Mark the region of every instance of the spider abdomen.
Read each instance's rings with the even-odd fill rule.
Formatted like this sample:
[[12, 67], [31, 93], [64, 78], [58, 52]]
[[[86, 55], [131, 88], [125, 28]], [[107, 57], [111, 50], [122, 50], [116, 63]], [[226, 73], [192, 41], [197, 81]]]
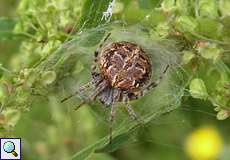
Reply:
[[101, 73], [104, 78], [107, 79], [112, 87], [130, 91], [138, 91], [140, 87], [141, 87], [146, 84], [146, 82], [150, 79], [151, 73], [151, 65], [150, 60], [145, 51], [136, 44], [129, 42], [117, 42], [110, 44], [104, 48], [101, 52], [100, 57], [100, 61], [99, 59]]

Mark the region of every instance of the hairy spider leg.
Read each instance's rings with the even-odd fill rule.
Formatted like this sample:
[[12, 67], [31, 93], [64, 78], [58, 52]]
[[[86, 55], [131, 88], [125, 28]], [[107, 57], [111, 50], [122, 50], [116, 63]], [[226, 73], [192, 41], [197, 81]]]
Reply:
[[141, 126], [145, 126], [142, 124], [144, 124], [137, 114], [136, 113], [132, 108], [132, 107], [129, 103], [130, 99], [129, 99], [128, 95], [125, 95], [123, 99], [124, 106], [126, 111], [127, 111], [129, 115], [132, 119], [137, 121]]
[[91, 74], [93, 78], [99, 74], [99, 72], [98, 74], [96, 70], [97, 68], [98, 56], [101, 49], [104, 44], [108, 39], [110, 37], [111, 33], [108, 33], [107, 35], [102, 42], [102, 44], [101, 42], [98, 48], [94, 53], [94, 61], [93, 59], [94, 62], [92, 66], [91, 67]]
[[154, 88], [158, 86], [162, 80], [164, 76], [169, 68], [169, 65], [167, 65], [163, 72], [161, 74], [157, 81], [153, 81], [151, 82], [145, 87], [136, 95], [136, 99], [139, 97], [143, 96], [145, 93], [146, 92], [149, 90]]
[[73, 93], [67, 97], [65, 98], [60, 101], [62, 103], [66, 101], [76, 95], [81, 93], [90, 87], [96, 82], [93, 81], [91, 81], [82, 86]]
[[83, 100], [79, 105], [75, 107], [75, 110], [79, 109], [82, 105], [90, 102], [91, 101], [95, 100], [98, 95], [107, 87], [108, 87], [108, 82], [106, 81], [101, 80], [97, 82], [96, 86], [96, 90], [85, 99], [83, 99]]
[[116, 113], [116, 108], [117, 106], [115, 105], [118, 100], [119, 100], [121, 95], [121, 91], [119, 90], [113, 90], [113, 92], [115, 91], [116, 93], [112, 103], [111, 110], [109, 117], [109, 142], [111, 145], [112, 141], [112, 127], [113, 123]]
[[109, 118], [109, 142], [111, 145], [112, 141], [112, 126], [114, 119], [114, 118], [116, 114], [116, 106], [114, 101], [112, 104], [110, 115]]

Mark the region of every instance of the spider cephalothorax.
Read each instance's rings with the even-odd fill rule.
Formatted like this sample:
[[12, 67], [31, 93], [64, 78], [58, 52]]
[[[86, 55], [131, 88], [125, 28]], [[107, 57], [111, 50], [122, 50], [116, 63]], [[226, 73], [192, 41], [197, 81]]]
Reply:
[[[129, 103], [130, 100], [135, 99], [143, 95], [143, 92], [158, 85], [164, 74], [167, 71], [168, 65], [162, 74], [157, 81], [150, 81], [152, 69], [150, 59], [147, 53], [137, 44], [131, 42], [123, 41], [116, 42], [110, 43], [103, 47], [103, 42], [100, 46], [99, 49], [95, 51], [94, 56], [95, 54], [94, 63], [91, 68], [92, 76], [92, 81], [85, 85], [79, 88], [75, 93], [64, 99], [61, 101], [63, 102], [76, 94], [83, 92], [87, 88], [93, 85], [95, 89], [77, 108], [78, 108], [83, 104], [96, 99], [97, 97], [105, 106], [111, 106], [111, 113], [109, 119], [110, 139], [110, 143], [112, 139], [112, 124], [115, 116], [116, 110], [116, 102], [123, 102], [126, 110], [132, 118], [138, 120], [136, 113], [133, 110]], [[110, 34], [104, 39], [104, 43], [109, 38]]]

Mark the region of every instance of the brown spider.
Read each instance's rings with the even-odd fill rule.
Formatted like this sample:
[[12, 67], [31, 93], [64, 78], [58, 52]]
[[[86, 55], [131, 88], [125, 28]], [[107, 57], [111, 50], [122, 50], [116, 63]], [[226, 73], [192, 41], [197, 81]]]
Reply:
[[76, 109], [88, 102], [94, 100], [98, 97], [101, 103], [107, 106], [111, 106], [111, 112], [109, 118], [109, 142], [112, 143], [112, 125], [116, 112], [116, 102], [123, 102], [126, 110], [133, 120], [138, 120], [138, 116], [134, 111], [129, 103], [130, 99], [131, 100], [137, 99], [143, 95], [145, 91], [155, 87], [158, 85], [166, 72], [169, 66], [166, 67], [162, 74], [157, 81], [150, 81], [152, 68], [151, 62], [149, 57], [145, 51], [139, 46], [137, 44], [125, 41], [114, 42], [109, 44], [104, 47], [103, 46], [111, 34], [109, 33], [94, 54], [94, 63], [91, 68], [92, 81], [80, 87], [76, 92], [65, 98], [61, 102], [65, 101], [77, 94], [79, 94], [84, 91], [91, 86], [95, 86], [95, 91], [84, 100]]

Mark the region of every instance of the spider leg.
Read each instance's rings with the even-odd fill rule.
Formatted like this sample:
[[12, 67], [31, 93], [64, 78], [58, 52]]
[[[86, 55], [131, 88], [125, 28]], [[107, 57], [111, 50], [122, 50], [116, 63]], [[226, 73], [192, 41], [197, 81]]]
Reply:
[[96, 90], [85, 99], [77, 106], [76, 105], [75, 110], [79, 109], [81, 106], [85, 104], [90, 102], [91, 101], [95, 100], [98, 95], [108, 86], [107, 81], [101, 81], [103, 82], [99, 81], [97, 85], [96, 83]]
[[100, 43], [99, 47], [94, 53], [94, 61], [93, 59], [94, 62], [92, 66], [91, 67], [91, 72], [93, 73], [91, 73], [93, 77], [97, 76], [98, 74], [96, 70], [97, 68], [98, 57], [100, 50], [105, 42], [107, 41], [111, 34], [112, 33], [108, 33], [106, 37], [104, 39], [102, 43]]
[[62, 103], [66, 101], [74, 96], [83, 92], [89, 88], [93, 85], [95, 84], [97, 86], [101, 81], [101, 77], [99, 76], [96, 77], [91, 81], [82, 86], [77, 90], [73, 93], [69, 95], [69, 96], [65, 98], [60, 101]]
[[97, 51], [95, 51], [94, 54], [94, 62], [91, 67], [91, 74], [93, 78], [97, 76], [98, 75], [97, 70], [98, 54], [100, 53]]
[[147, 90], [154, 88], [159, 85], [164, 76], [167, 71], [169, 67], [169, 65], [167, 65], [163, 72], [161, 74], [157, 81], [153, 82], [155, 81], [151, 82], [148, 86], [147, 84]]
[[113, 91], [114, 93], [114, 98], [112, 104], [111, 111], [109, 117], [109, 142], [111, 145], [112, 141], [112, 127], [113, 123], [116, 113], [116, 109], [117, 105], [116, 107], [115, 102], [116, 102], [120, 99], [121, 93], [121, 91], [119, 90], [115, 90]]
[[82, 86], [77, 90], [73, 93], [67, 97], [66, 97], [60, 101], [62, 103], [66, 101], [76, 95], [81, 93], [90, 87], [95, 83], [94, 81], [90, 81], [90, 82]]
[[138, 116], [134, 110], [133, 110], [131, 105], [128, 103], [129, 99], [128, 95], [124, 97], [123, 100], [124, 105], [125, 109], [128, 113], [130, 117], [134, 120], [136, 120], [142, 127], [144, 123], [142, 121]]
[[103, 45], [108, 39], [111, 35], [111, 33], [108, 33], [101, 44], [99, 45], [99, 49], [101, 49]]
[[113, 101], [110, 114], [109, 119], [109, 142], [111, 145], [112, 141], [112, 127], [113, 123], [116, 113], [116, 106], [114, 102]]

